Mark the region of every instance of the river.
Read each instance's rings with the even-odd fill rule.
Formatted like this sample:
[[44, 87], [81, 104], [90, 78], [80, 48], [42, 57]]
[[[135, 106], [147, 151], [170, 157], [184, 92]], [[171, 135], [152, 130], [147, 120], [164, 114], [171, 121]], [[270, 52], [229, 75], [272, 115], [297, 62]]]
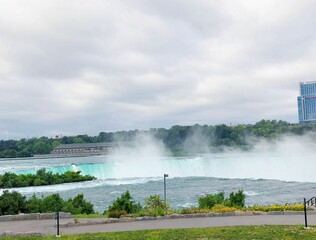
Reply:
[[279, 204], [302, 202], [304, 197], [308, 198], [314, 196], [316, 192], [315, 175], [314, 171], [316, 163], [314, 163], [313, 157], [304, 157], [304, 162], [298, 160], [297, 155], [287, 156], [277, 154], [237, 153], [231, 152], [227, 153], [210, 154], [178, 158], [174, 157], [137, 156], [128, 154], [69, 158], [59, 158], [12, 160], [6, 160], [0, 161], [0, 175], [7, 171], [18, 173], [33, 173], [41, 167], [53, 172], [63, 173], [68, 170], [79, 171], [83, 174], [94, 175], [98, 179], [90, 182], [71, 183], [58, 185], [34, 187], [29, 187], [14, 189], [29, 197], [34, 194], [40, 196], [58, 193], [65, 198], [73, 197], [82, 192], [86, 199], [94, 204], [95, 210], [102, 213], [111, 203], [128, 189], [136, 202], [144, 203], [144, 198], [157, 193], [163, 197], [163, 177], [164, 173], [170, 174], [167, 180], [167, 198], [172, 208], [178, 208], [196, 206], [199, 197], [209, 193], [217, 193], [224, 190], [225, 194], [243, 189], [246, 195], [246, 205], [281, 203]]

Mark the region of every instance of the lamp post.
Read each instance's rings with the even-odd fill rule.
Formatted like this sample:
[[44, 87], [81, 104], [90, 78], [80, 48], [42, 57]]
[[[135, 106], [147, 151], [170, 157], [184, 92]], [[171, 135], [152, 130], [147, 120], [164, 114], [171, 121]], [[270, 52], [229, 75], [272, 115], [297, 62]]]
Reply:
[[166, 179], [168, 176], [168, 174], [164, 174], [164, 207], [166, 211]]

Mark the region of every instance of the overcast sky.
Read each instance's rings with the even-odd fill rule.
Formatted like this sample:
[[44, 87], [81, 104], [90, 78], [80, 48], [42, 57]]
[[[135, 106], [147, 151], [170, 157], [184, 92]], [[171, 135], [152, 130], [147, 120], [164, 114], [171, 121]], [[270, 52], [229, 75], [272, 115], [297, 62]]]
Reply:
[[86, 134], [95, 135], [102, 131], [145, 129], [153, 127], [170, 127], [174, 125], [254, 123], [262, 119], [273, 119], [297, 122], [297, 100], [299, 81], [316, 81], [316, 0], [189, 0], [105, 0], [0, 0], [0, 139], [17, 139], [27, 137]]

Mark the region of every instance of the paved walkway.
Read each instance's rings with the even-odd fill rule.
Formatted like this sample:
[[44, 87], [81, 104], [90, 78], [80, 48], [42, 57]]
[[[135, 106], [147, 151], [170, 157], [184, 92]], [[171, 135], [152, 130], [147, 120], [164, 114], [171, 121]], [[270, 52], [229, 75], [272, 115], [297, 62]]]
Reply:
[[[249, 216], [215, 217], [182, 218], [180, 219], [164, 219], [144, 221], [129, 222], [105, 224], [90, 225], [70, 227], [64, 227], [60, 228], [61, 235], [68, 234], [103, 232], [130, 231], [133, 230], [158, 229], [192, 228], [202, 228], [206, 227], [252, 225], [304, 225], [304, 215], [259, 215], [257, 216]], [[27, 232], [31, 231], [40, 232], [47, 234], [56, 234], [56, 220], [30, 220], [26, 221], [0, 222], [0, 235], [6, 231], [17, 232]], [[316, 215], [308, 215], [308, 225], [316, 225]], [[73, 222], [73, 219], [61, 219], [61, 224], [64, 224], [68, 222]], [[78, 219], [82, 222], [84, 222], [88, 219]], [[95, 221], [97, 219], [90, 219]]]

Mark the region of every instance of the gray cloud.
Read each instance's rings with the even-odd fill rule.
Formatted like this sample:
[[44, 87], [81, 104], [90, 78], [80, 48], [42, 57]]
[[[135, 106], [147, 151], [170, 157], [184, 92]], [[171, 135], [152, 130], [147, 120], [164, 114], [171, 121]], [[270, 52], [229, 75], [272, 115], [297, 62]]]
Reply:
[[108, 1], [94, 0], [90, 1], [32, 0], [21, 2], [16, 0], [8, 1], [0, 0], [0, 139], [6, 138], [63, 134], [96, 134], [101, 131], [111, 131], [136, 128], [167, 127], [177, 124], [253, 123], [264, 118], [297, 122], [296, 99], [299, 81], [315, 81], [316, 34], [314, 30], [316, 3], [311, 0], [248, 1], [244, 0], [233, 1]]

